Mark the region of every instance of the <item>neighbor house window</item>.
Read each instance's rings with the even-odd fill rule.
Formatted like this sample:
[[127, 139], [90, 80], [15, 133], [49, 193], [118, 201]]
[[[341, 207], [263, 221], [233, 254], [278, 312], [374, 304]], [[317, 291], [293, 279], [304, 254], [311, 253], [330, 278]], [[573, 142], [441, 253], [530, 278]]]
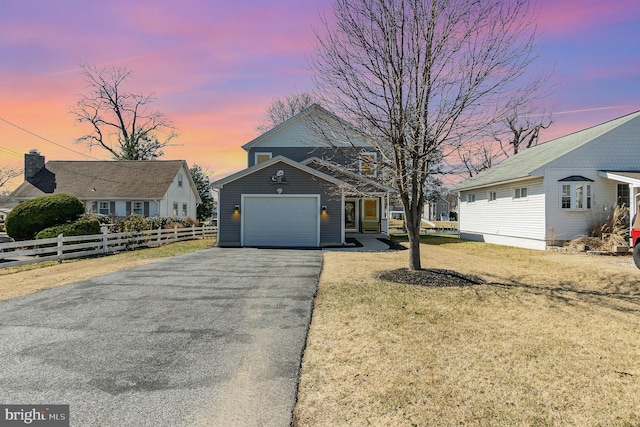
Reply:
[[497, 195], [496, 191], [491, 191], [489, 192], [488, 193], [488, 200], [489, 202], [494, 201], [496, 201], [497, 197]]
[[135, 201], [133, 202], [132, 203], [132, 213], [134, 214], [143, 216], [144, 214], [144, 204], [143, 202]]
[[622, 206], [629, 207], [630, 205], [630, 189], [628, 184], [617, 184], [617, 204], [618, 206]]
[[183, 186], [183, 176], [180, 172], [180, 174], [178, 174], [178, 186], [181, 187]]
[[588, 210], [592, 208], [592, 188], [590, 182], [594, 182], [591, 179], [580, 176], [571, 176], [560, 180], [560, 205], [562, 210]]
[[110, 203], [108, 202], [99, 202], [98, 205], [98, 213], [104, 215], [109, 215], [110, 213]]
[[187, 207], [187, 203], [183, 203], [182, 206], [182, 216], [185, 217], [187, 216], [188, 212]]
[[373, 152], [365, 152], [360, 154], [360, 159], [359, 166], [360, 172], [363, 176], [372, 177], [377, 177], [377, 153]]
[[179, 206], [177, 202], [173, 202], [173, 216], [176, 217], [178, 216], [178, 206]]
[[526, 198], [528, 195], [528, 191], [527, 187], [524, 187], [520, 188], [516, 188], [514, 191], [514, 199]]
[[474, 194], [470, 194], [468, 195], [467, 196], [467, 203], [474, 203], [476, 200], [476, 195]]
[[272, 153], [268, 152], [256, 152], [255, 155], [255, 163], [256, 165], [269, 160], [272, 158]]

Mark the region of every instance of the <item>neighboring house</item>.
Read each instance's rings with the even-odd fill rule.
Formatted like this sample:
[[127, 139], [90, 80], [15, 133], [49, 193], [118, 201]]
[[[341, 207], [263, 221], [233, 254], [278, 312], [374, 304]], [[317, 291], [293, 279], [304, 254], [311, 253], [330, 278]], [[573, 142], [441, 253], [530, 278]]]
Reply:
[[615, 206], [623, 204], [631, 208], [630, 216], [635, 215], [636, 204], [632, 202], [638, 196], [640, 187], [640, 111], [528, 149], [459, 184], [453, 189], [459, 193], [459, 230], [462, 238], [536, 249], [542, 249], [589, 233], [590, 228], [607, 218]]
[[435, 201], [430, 202], [425, 206], [427, 211], [425, 216], [423, 213], [423, 218], [432, 221], [449, 221], [450, 211], [450, 204], [444, 197], [440, 197]]
[[25, 180], [10, 196], [18, 202], [49, 194], [68, 194], [79, 198], [84, 204], [87, 212], [94, 212], [111, 216], [126, 216], [132, 213], [144, 216], [196, 217], [196, 207], [201, 201], [187, 165], [184, 160], [163, 161], [159, 160], [149, 161], [50, 161], [45, 163], [45, 157], [33, 150], [25, 156]]
[[248, 168], [213, 183], [218, 192], [218, 245], [225, 246], [317, 247], [345, 244], [345, 232], [388, 233], [389, 194], [394, 190], [375, 181], [378, 174], [378, 154], [366, 136], [318, 105], [314, 105], [253, 140], [243, 146], [248, 156]]
[[5, 219], [8, 214], [18, 203], [14, 199], [7, 197], [0, 197], [0, 223], [4, 222]]

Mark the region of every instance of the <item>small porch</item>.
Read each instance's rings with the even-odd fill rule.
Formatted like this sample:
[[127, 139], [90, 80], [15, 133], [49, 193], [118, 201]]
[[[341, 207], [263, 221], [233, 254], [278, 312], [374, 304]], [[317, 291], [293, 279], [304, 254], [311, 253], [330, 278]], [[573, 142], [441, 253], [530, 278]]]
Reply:
[[[629, 214], [630, 224], [633, 224], [633, 219], [638, 213], [638, 205], [640, 202], [640, 172], [616, 171], [599, 171], [599, 176], [618, 182], [617, 193], [617, 204], [623, 204], [629, 208]], [[629, 230], [629, 234], [631, 234], [631, 230]]]
[[389, 235], [389, 195], [386, 193], [381, 193], [355, 196], [344, 195], [344, 226], [345, 238], [347, 233], [376, 234]]

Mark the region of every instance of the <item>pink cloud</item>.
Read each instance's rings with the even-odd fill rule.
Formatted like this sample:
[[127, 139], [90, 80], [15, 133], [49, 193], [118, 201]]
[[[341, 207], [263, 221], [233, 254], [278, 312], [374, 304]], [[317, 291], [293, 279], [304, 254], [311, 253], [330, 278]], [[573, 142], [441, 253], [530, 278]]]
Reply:
[[637, 19], [640, 15], [640, 4], [635, 0], [621, 0], [614, 2], [607, 2], [599, 0], [564, 1], [550, 0], [539, 0], [538, 5], [538, 17], [536, 21], [539, 29], [546, 34], [567, 34], [602, 26]]

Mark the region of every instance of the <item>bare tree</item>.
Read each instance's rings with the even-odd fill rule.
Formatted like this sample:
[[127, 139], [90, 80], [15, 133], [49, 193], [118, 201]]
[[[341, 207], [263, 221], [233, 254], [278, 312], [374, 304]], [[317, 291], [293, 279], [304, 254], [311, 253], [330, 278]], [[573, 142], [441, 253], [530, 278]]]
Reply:
[[151, 105], [156, 99], [150, 94], [128, 92], [124, 90], [124, 83], [132, 76], [131, 71], [121, 67], [100, 67], [93, 65], [83, 65], [81, 74], [87, 85], [88, 93], [82, 96], [75, 106], [71, 107], [70, 112], [76, 116], [79, 123], [90, 123], [91, 132], [77, 139], [76, 143], [84, 143], [90, 148], [97, 146], [108, 151], [114, 159], [125, 160], [153, 160], [163, 155], [162, 149], [177, 135], [173, 123], [162, 113], [151, 109]]
[[494, 136], [499, 143], [502, 151], [507, 158], [514, 155], [525, 149], [529, 148], [538, 144], [540, 131], [549, 128], [553, 122], [551, 113], [544, 113], [535, 115], [535, 121], [532, 114], [526, 114], [522, 115], [518, 114], [518, 110], [514, 109], [513, 113], [502, 120], [505, 130], [503, 133], [496, 133]]
[[521, 114], [519, 108], [515, 108], [511, 113], [496, 124], [496, 128], [487, 138], [469, 142], [457, 148], [457, 157], [454, 161], [459, 161], [463, 175], [471, 177], [489, 168], [507, 158], [538, 144], [540, 131], [549, 128], [553, 123], [551, 112], [538, 113], [527, 108], [527, 112]]
[[0, 169], [0, 196], [3, 196], [9, 193], [8, 191], [2, 189], [9, 181], [22, 175], [22, 170], [5, 167]]
[[490, 126], [507, 117], [514, 108], [525, 103], [535, 91], [540, 78], [523, 84], [525, 71], [538, 54], [529, 0], [502, 1], [498, 0], [335, 0], [332, 20], [325, 19], [323, 32], [316, 31], [316, 56], [311, 61], [319, 91], [333, 110], [377, 138], [383, 153], [388, 153], [386, 164], [403, 205], [410, 246], [409, 269], [420, 269], [420, 220], [425, 201], [425, 184], [431, 175], [443, 173], [442, 162], [456, 153], [458, 148], [486, 133]]
[[267, 109], [266, 114], [266, 120], [262, 123], [256, 126], [256, 130], [263, 132], [267, 131], [301, 112], [316, 102], [316, 99], [314, 95], [308, 92], [297, 92], [287, 95], [283, 98], [275, 98]]

